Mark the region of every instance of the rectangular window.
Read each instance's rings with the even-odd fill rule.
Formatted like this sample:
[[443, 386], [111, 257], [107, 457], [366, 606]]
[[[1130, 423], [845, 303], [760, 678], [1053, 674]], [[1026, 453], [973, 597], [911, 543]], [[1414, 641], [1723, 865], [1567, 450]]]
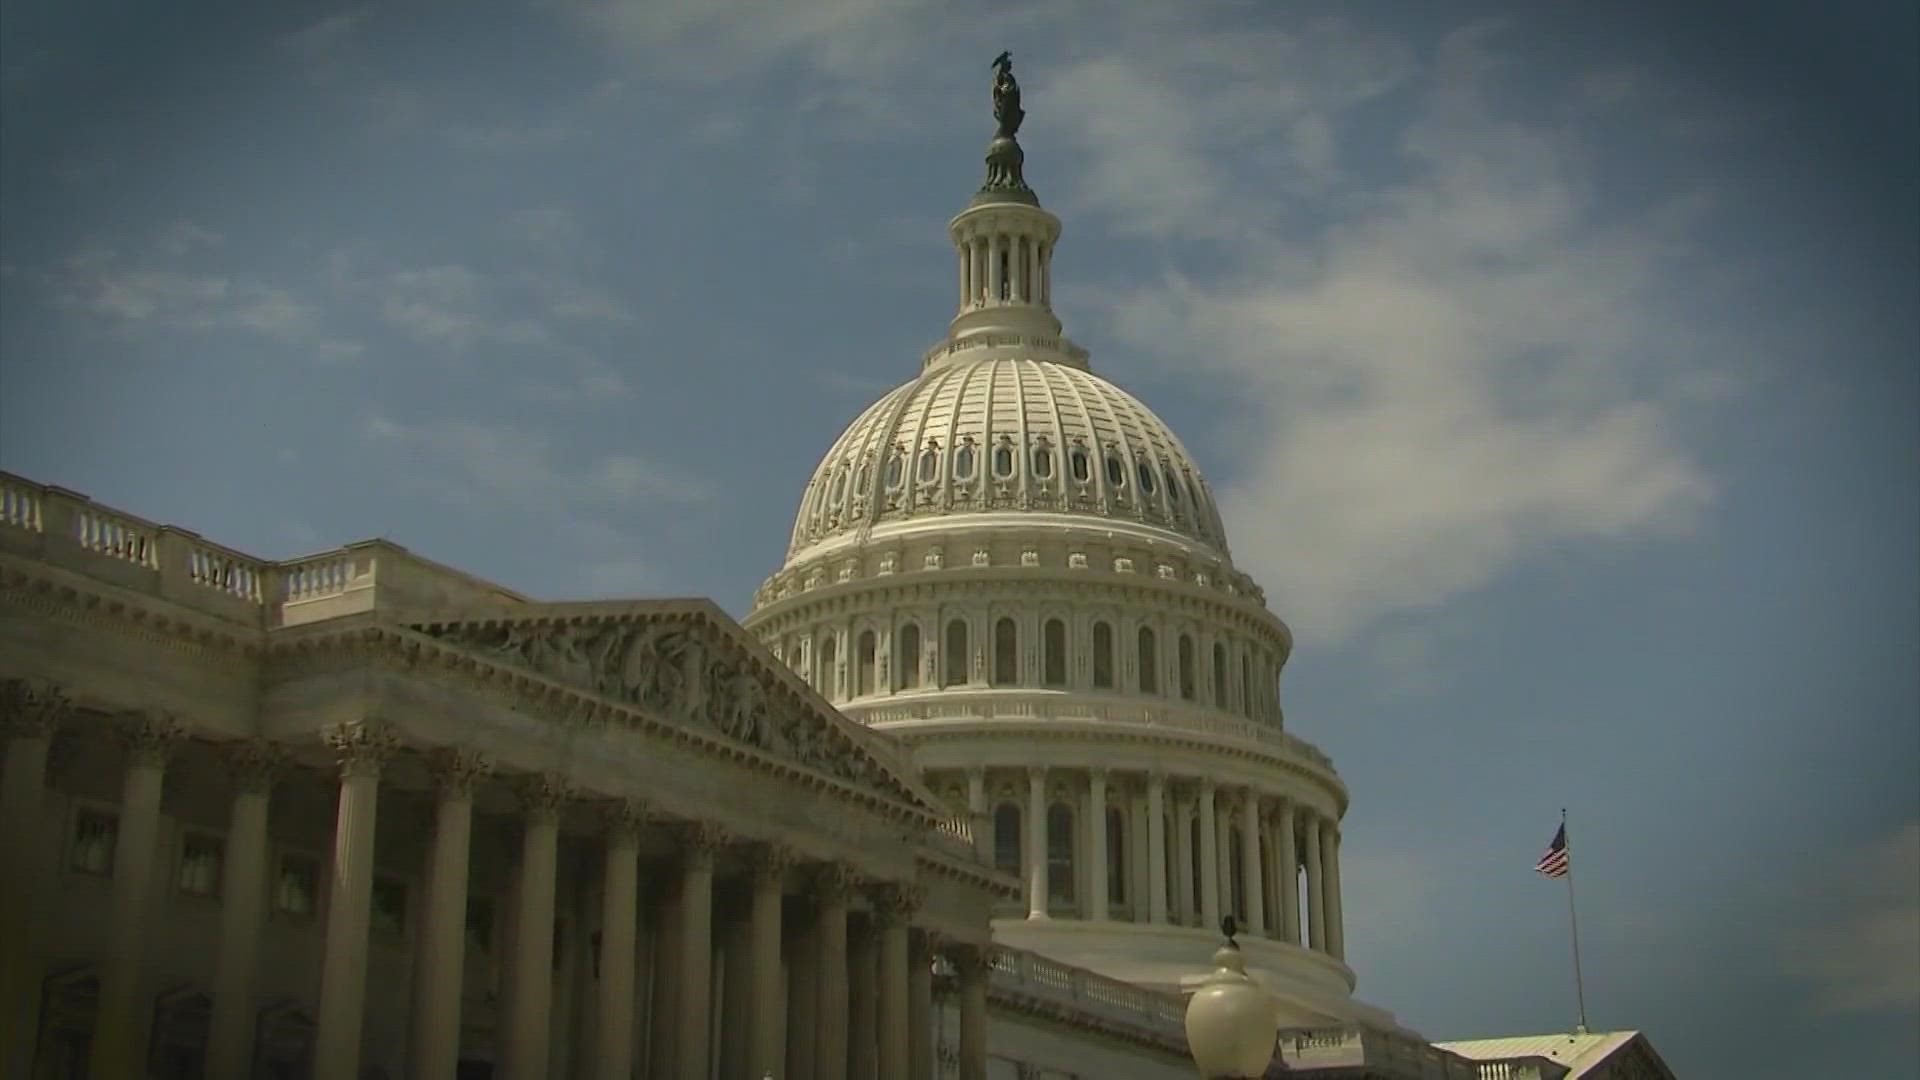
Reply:
[[389, 936], [401, 936], [405, 934], [407, 893], [405, 882], [391, 878], [376, 878], [371, 889], [369, 927], [372, 932]]
[[273, 909], [277, 913], [299, 917], [311, 917], [317, 909], [319, 874], [319, 862], [311, 856], [288, 854], [281, 856], [276, 870], [273, 897]]
[[117, 816], [109, 813], [91, 810], [81, 810], [76, 814], [69, 860], [70, 869], [84, 873], [105, 876], [112, 876], [117, 840]]
[[220, 886], [223, 863], [223, 841], [219, 838], [205, 834], [187, 833], [183, 839], [177, 877], [177, 886], [180, 892], [186, 895], [211, 898], [217, 896]]

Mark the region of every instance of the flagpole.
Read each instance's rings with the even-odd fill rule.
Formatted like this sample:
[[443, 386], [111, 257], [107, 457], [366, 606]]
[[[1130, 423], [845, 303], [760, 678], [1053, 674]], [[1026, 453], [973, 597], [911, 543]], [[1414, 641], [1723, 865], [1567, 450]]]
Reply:
[[1579, 1016], [1577, 1034], [1585, 1035], [1587, 1031], [1577, 923], [1577, 913], [1574, 900], [1570, 834], [1566, 832], [1567, 814], [1563, 807], [1562, 816], [1562, 831], [1564, 840], [1567, 870], [1565, 877], [1567, 885], [1578, 1009]]

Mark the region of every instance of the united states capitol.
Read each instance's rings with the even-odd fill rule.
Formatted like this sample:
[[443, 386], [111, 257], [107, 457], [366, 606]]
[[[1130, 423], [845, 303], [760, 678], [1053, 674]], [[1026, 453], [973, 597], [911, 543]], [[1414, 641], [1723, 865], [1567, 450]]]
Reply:
[[0, 474], [0, 784], [0, 1075], [29, 1077], [602, 1078], [873, 1080], [1192, 1077], [1183, 1001], [1233, 916], [1249, 970], [1273, 1003], [1274, 1075], [1487, 1079], [1671, 1077], [1644, 1037], [1630, 1030], [1435, 1044], [1361, 998], [1346, 959], [1341, 825], [1351, 792], [1279, 691], [1294, 639], [1255, 581], [1236, 567], [1212, 488], [1178, 438], [1145, 404], [1102, 377], [1053, 312], [1053, 255], [1063, 229], [1025, 179], [1017, 85], [1003, 64], [986, 181], [947, 226], [955, 261], [928, 270], [926, 287], [952, 290], [958, 312], [911, 379], [877, 400], [834, 438], [803, 492], [782, 560], [739, 623], [705, 600], [539, 601], [379, 539], [276, 563], [17, 475]]

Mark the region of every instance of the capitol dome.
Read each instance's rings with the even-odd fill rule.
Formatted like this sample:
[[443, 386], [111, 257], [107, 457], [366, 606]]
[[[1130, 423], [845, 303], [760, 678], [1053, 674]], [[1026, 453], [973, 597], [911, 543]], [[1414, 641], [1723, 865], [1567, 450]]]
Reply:
[[1060, 350], [943, 343], [921, 376], [884, 396], [861, 414], [835, 442], [812, 476], [802, 500], [788, 555], [802, 560], [840, 547], [935, 528], [952, 529], [965, 517], [1010, 528], [1088, 524], [1155, 542], [1197, 558], [1225, 562], [1228, 547], [1210, 489], [1186, 450], [1165, 424], [1138, 400], [1087, 370], [1083, 357]]
[[917, 375], [871, 404], [832, 442], [803, 492], [783, 565], [760, 586], [744, 625], [844, 715], [894, 737], [928, 785], [968, 822], [982, 856], [1023, 883], [1023, 896], [997, 913], [995, 939], [1142, 985], [1173, 989], [1213, 947], [1222, 915], [1237, 916], [1253, 973], [1275, 997], [1281, 1022], [1302, 1027], [1359, 1019], [1391, 1025], [1391, 1017], [1351, 998], [1354, 976], [1344, 963], [1339, 826], [1349, 795], [1327, 755], [1288, 729], [1280, 688], [1294, 640], [1256, 583], [1233, 565], [1213, 492], [1182, 442], [1148, 407], [1092, 370], [1087, 351], [1068, 339], [1052, 309], [1052, 256], [1062, 230], [1022, 177], [1023, 154], [1006, 125], [987, 153], [988, 181], [947, 228], [956, 252], [957, 310], [943, 338], [920, 357]]

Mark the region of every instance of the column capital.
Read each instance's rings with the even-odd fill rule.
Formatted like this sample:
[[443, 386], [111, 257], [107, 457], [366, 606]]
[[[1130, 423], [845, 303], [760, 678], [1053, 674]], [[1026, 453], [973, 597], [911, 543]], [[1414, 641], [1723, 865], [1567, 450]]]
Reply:
[[1204, 798], [1213, 796], [1216, 791], [1216, 785], [1214, 780], [1210, 777], [1201, 777], [1198, 783], [1198, 791], [1200, 796]]
[[792, 849], [777, 843], [765, 843], [754, 846], [748, 853], [747, 858], [753, 882], [778, 884], [783, 881], [787, 872], [797, 861], [796, 853]]
[[556, 821], [563, 807], [573, 799], [576, 793], [571, 783], [561, 774], [549, 772], [518, 776], [514, 782], [515, 792], [529, 821], [543, 823]]
[[1044, 783], [1049, 769], [1042, 765], [1029, 765], [1026, 769], [1027, 776], [1030, 784], [1037, 783]]
[[1109, 773], [1108, 767], [1103, 766], [1091, 766], [1087, 768], [1088, 777], [1090, 781], [1098, 780], [1103, 786], [1107, 783]]
[[682, 824], [677, 831], [677, 840], [683, 856], [689, 867], [711, 869], [719, 850], [728, 844], [732, 838], [728, 831], [715, 823], [697, 821]]
[[610, 838], [623, 841], [637, 839], [640, 830], [648, 821], [650, 814], [649, 806], [644, 800], [636, 798], [607, 800], [599, 806], [599, 812]]
[[477, 751], [454, 747], [438, 749], [429, 756], [429, 771], [433, 779], [437, 793], [443, 798], [459, 798], [470, 797], [477, 782], [493, 773], [493, 763], [488, 756]]
[[287, 756], [283, 748], [275, 743], [258, 738], [237, 741], [223, 748], [224, 762], [238, 793], [263, 794], [269, 792], [273, 784], [286, 765]]
[[0, 737], [50, 737], [72, 712], [72, 704], [60, 688], [49, 682], [19, 678], [0, 679]]
[[363, 720], [344, 722], [329, 727], [322, 732], [323, 742], [336, 754], [342, 776], [377, 776], [384, 764], [400, 747], [399, 737], [385, 721], [377, 718], [368, 718]]
[[125, 713], [116, 722], [116, 733], [128, 752], [128, 764], [159, 768], [164, 767], [186, 737], [186, 731], [172, 714], [162, 711]]
[[873, 888], [869, 893], [877, 923], [883, 928], [897, 926], [910, 921], [914, 913], [925, 903], [926, 889], [917, 883], [883, 883]]
[[810, 885], [815, 899], [823, 903], [844, 902], [857, 881], [857, 877], [852, 868], [842, 863], [830, 862], [817, 865], [811, 873]]
[[966, 767], [965, 774], [968, 778], [970, 782], [977, 779], [983, 783], [987, 771], [984, 765], [971, 765]]

